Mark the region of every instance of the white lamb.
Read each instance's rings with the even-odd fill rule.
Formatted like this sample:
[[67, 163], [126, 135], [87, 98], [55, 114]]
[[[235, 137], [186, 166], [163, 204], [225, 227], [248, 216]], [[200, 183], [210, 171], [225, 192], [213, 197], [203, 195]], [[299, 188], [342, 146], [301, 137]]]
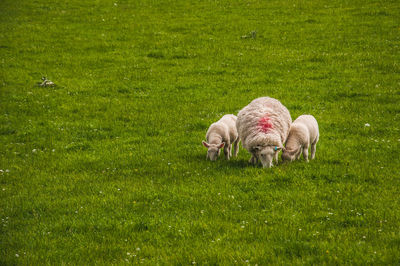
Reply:
[[249, 151], [252, 155], [250, 162], [256, 164], [259, 159], [264, 167], [271, 167], [274, 156], [277, 163], [278, 161], [278, 154], [286, 140], [292, 120], [288, 109], [277, 100], [269, 97], [262, 97], [254, 100], [240, 111], [238, 114], [237, 123], [236, 123], [240, 139], [244, 148]]
[[301, 152], [303, 153], [303, 157], [308, 163], [308, 148], [311, 143], [311, 159], [314, 159], [316, 150], [316, 145], [319, 139], [319, 132], [317, 120], [311, 115], [301, 115], [293, 122], [291, 126], [289, 131], [289, 135], [286, 142], [286, 146], [282, 153], [282, 157], [283, 161], [292, 161], [300, 158]]
[[236, 122], [237, 118], [234, 114], [229, 114], [223, 116], [220, 120], [210, 125], [206, 135], [206, 141], [202, 141], [202, 144], [208, 149], [207, 156], [211, 161], [216, 161], [220, 153], [220, 149], [224, 147], [224, 153], [227, 160], [231, 158], [232, 154], [231, 149], [233, 143], [234, 147], [234, 155], [237, 156], [239, 149], [239, 141], [240, 141], [236, 127]]

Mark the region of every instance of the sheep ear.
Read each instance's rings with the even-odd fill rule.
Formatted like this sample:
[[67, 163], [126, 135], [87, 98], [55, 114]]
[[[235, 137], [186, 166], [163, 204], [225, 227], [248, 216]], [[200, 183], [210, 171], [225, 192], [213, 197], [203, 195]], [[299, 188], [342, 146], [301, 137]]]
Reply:
[[209, 148], [209, 144], [207, 142], [203, 141], [202, 142], [203, 146], [206, 146], [204, 147]]
[[284, 147], [281, 147], [275, 146], [274, 149], [276, 151], [284, 150]]
[[258, 151], [262, 148], [260, 146], [256, 146], [251, 148], [253, 149], [251, 150], [256, 151]]
[[217, 147], [220, 149], [224, 147], [225, 143], [224, 142], [222, 143]]

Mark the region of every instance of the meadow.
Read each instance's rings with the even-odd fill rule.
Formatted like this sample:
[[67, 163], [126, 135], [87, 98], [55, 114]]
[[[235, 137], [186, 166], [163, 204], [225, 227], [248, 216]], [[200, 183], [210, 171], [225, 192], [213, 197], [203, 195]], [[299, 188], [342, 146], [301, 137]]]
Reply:
[[[400, 265], [400, 5], [399, 1], [363, 0], [201, 1], [137, 0], [59, 0], [1, 0], [0, 9], [0, 265], [110, 265], [133, 264], [162, 265], [267, 265], [340, 264], [363, 265]], [[266, 169], [248, 164], [250, 154], [241, 147], [238, 157], [228, 161], [222, 156], [217, 162], [206, 161], [206, 150], [201, 144], [209, 125], [228, 113], [235, 114], [252, 100], [262, 96], [269, 96], [280, 100], [289, 110], [293, 120], [302, 114], [313, 114], [319, 122], [320, 136], [315, 159], [307, 164], [303, 160]], [[54, 82], [54, 87], [39, 87], [43, 75]]]

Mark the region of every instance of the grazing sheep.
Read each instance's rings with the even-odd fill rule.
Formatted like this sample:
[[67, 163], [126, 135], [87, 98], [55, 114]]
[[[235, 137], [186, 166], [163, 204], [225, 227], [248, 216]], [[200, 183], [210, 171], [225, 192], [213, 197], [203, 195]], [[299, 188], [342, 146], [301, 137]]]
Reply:
[[308, 148], [311, 143], [311, 159], [314, 159], [316, 150], [316, 145], [319, 139], [319, 133], [318, 124], [315, 118], [311, 115], [301, 115], [293, 122], [291, 126], [289, 131], [289, 135], [286, 142], [286, 146], [282, 153], [282, 157], [283, 161], [292, 161], [300, 158], [301, 152], [303, 152], [303, 157], [308, 163]]
[[269, 97], [262, 97], [254, 100], [239, 112], [236, 124], [241, 141], [244, 148], [249, 151], [252, 155], [250, 162], [255, 164], [260, 160], [264, 168], [267, 167], [272, 167], [273, 156], [278, 163], [278, 154], [286, 140], [292, 120], [288, 109], [277, 100]]
[[227, 160], [231, 158], [232, 154], [231, 149], [233, 143], [234, 145], [234, 155], [237, 156], [239, 149], [239, 139], [236, 127], [236, 122], [237, 118], [234, 114], [229, 114], [223, 116], [220, 120], [210, 125], [206, 135], [206, 141], [202, 141], [202, 144], [208, 149], [207, 156], [211, 161], [216, 161], [220, 153], [220, 149], [224, 147], [224, 153]]

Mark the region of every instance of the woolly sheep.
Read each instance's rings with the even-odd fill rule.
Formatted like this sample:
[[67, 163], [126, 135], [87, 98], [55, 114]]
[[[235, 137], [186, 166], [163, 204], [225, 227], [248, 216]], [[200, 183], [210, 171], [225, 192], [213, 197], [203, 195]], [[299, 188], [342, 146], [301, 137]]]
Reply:
[[232, 145], [234, 145], [234, 155], [237, 156], [239, 149], [239, 139], [236, 127], [236, 122], [237, 118], [234, 114], [229, 114], [223, 116], [220, 120], [210, 125], [206, 135], [206, 141], [202, 141], [202, 144], [208, 149], [207, 156], [211, 161], [216, 161], [220, 153], [220, 149], [224, 147], [224, 153], [227, 160], [231, 158], [232, 154], [231, 149]]
[[286, 142], [286, 146], [282, 153], [282, 157], [283, 161], [292, 161], [300, 158], [301, 152], [303, 152], [303, 157], [308, 163], [308, 148], [311, 143], [311, 159], [314, 159], [316, 150], [316, 145], [319, 139], [319, 132], [317, 120], [311, 115], [301, 115], [293, 122], [291, 126], [289, 131], [289, 135]]
[[239, 112], [236, 125], [238, 130], [239, 136], [242, 142], [243, 147], [252, 154], [250, 161], [251, 163], [255, 164], [260, 160], [264, 168], [272, 166], [273, 156], [277, 164], [278, 160], [278, 154], [286, 140], [292, 120], [288, 109], [277, 100], [269, 97], [261, 97], [254, 100]]

